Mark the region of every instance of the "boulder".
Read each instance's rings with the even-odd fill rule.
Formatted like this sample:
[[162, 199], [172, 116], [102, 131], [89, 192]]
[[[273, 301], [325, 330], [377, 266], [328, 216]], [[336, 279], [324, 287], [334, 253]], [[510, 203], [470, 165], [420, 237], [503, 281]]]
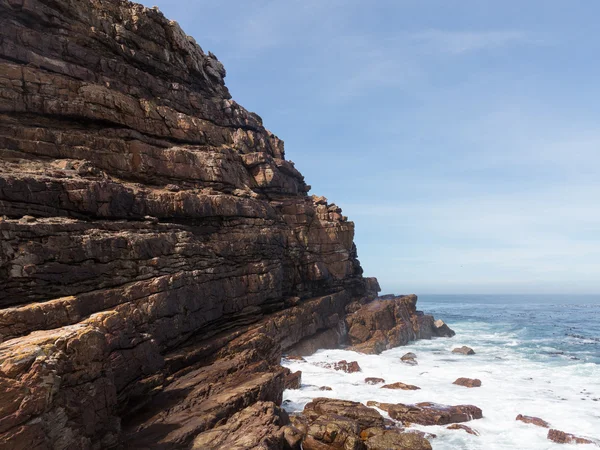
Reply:
[[324, 367], [333, 369], [339, 371], [343, 371], [347, 373], [353, 373], [362, 371], [359, 365], [356, 361], [347, 362], [346, 360], [344, 360], [331, 364], [329, 363], [324, 365]]
[[410, 352], [408, 353], [407, 353], [401, 357], [401, 361], [405, 363], [406, 364], [414, 366], [419, 364], [416, 360], [417, 357], [415, 353]]
[[368, 450], [389, 450], [396, 449], [419, 450], [431, 450], [432, 447], [429, 441], [419, 434], [410, 432], [401, 432], [394, 430], [386, 430], [381, 433], [375, 435], [366, 440], [365, 443]]
[[456, 334], [443, 320], [439, 319], [434, 322], [434, 325], [435, 335], [439, 337], [452, 337]]
[[452, 352], [453, 353], [461, 354], [466, 355], [473, 355], [476, 353], [475, 352], [472, 348], [465, 346], [461, 346], [463, 347], [453, 349]]
[[397, 382], [392, 384], [387, 384], [383, 386], [381, 388], [388, 389], [411, 390], [418, 390], [421, 388], [419, 387], [414, 385], [406, 384], [401, 382]]
[[555, 429], [550, 429], [547, 436], [548, 439], [554, 442], [562, 444], [594, 444], [598, 447], [598, 443], [590, 439], [581, 437]]
[[537, 417], [531, 416], [527, 416], [519, 414], [516, 418], [515, 420], [525, 422], [523, 423], [532, 424], [541, 427], [546, 428], [550, 428], [550, 424], [542, 419]]
[[404, 423], [414, 423], [424, 425], [445, 425], [455, 423], [460, 423], [482, 418], [483, 416], [481, 408], [471, 405], [461, 405], [451, 406], [428, 402], [417, 403], [413, 405], [382, 403], [369, 401], [366, 406], [375, 406], [387, 412], [392, 419], [401, 421]]
[[301, 381], [302, 371], [297, 371], [292, 373], [290, 369], [285, 368], [285, 376], [284, 385], [285, 389], [299, 389], [301, 385]]
[[453, 384], [463, 386], [469, 388], [479, 387], [482, 385], [481, 380], [477, 379], [473, 379], [461, 377], [454, 381]]

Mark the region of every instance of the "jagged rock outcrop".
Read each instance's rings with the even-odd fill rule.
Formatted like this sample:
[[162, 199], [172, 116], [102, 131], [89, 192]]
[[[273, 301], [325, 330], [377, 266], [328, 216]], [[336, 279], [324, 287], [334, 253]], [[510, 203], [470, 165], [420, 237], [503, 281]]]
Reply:
[[[309, 187], [292, 162], [285, 159], [283, 142], [265, 128], [260, 117], [234, 102], [224, 84], [225, 70], [220, 62], [157, 10], [120, 0], [0, 0], [0, 387], [0, 449], [202, 448], [209, 444], [235, 447], [246, 441], [267, 448], [298, 439], [279, 407], [288, 374], [280, 365], [281, 354], [298, 355], [341, 343], [347, 312], [357, 306], [356, 324], [380, 289], [375, 279], [363, 278], [353, 239], [355, 225], [323, 197], [308, 196]], [[414, 330], [415, 325], [432, 321], [414, 310], [414, 299], [400, 315], [414, 327], [396, 334], [412, 339], [427, 335]], [[246, 436], [253, 423], [265, 432]], [[393, 335], [385, 345], [402, 343]]]
[[454, 332], [447, 327], [437, 326], [433, 316], [424, 314], [416, 309], [417, 295], [398, 296], [386, 295], [376, 302], [371, 302], [361, 306], [354, 304], [349, 305], [350, 312], [346, 318], [346, 324], [348, 331], [348, 339], [352, 345], [351, 349], [362, 353], [373, 354], [378, 354], [385, 350], [402, 345], [417, 339], [429, 339], [433, 337], [445, 337], [452, 336]]

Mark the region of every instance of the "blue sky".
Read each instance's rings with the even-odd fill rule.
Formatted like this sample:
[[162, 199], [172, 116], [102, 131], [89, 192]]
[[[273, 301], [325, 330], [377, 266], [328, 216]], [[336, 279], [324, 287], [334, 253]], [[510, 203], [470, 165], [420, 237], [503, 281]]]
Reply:
[[234, 0], [155, 0], [146, 6], [158, 5], [168, 18], [175, 20], [206, 50], [214, 52], [227, 68], [227, 84], [235, 100], [263, 118], [266, 127], [286, 141], [286, 154], [305, 176], [313, 192], [337, 203], [356, 224], [356, 243], [365, 274], [378, 277], [385, 293], [600, 293], [600, 36], [598, 29], [600, 2], [595, 1], [387, 0]]

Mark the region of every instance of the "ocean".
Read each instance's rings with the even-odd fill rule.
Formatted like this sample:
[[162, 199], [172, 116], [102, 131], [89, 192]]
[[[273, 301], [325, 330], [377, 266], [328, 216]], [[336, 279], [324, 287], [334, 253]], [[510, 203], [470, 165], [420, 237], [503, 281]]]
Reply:
[[[438, 436], [430, 441], [435, 450], [464, 449], [550, 449], [589, 448], [594, 446], [556, 444], [545, 438], [549, 430], [514, 420], [518, 414], [540, 417], [550, 423], [551, 427], [576, 435], [600, 440], [600, 296], [534, 295], [424, 295], [419, 297], [418, 309], [445, 321], [457, 334], [453, 337], [418, 341], [375, 355], [365, 355], [345, 350], [322, 350], [302, 361], [284, 361], [284, 365], [295, 371], [302, 370], [302, 389], [284, 391], [284, 406], [289, 413], [299, 411], [314, 397], [329, 397], [362, 402], [413, 403], [428, 401], [449, 405], [472, 404], [482, 408], [484, 418], [465, 423], [479, 432], [480, 436], [473, 436], [461, 430], [448, 430], [443, 426], [413, 426]], [[364, 377], [377, 377], [385, 379], [386, 383], [402, 382], [419, 386], [420, 390], [413, 391], [391, 390], [365, 384]], [[316, 363], [344, 360], [357, 361], [363, 372], [350, 374], [320, 367]], [[483, 382], [480, 388], [467, 388], [451, 384], [459, 377], [478, 378]], [[450, 350], [463, 345], [473, 348], [476, 354], [468, 356], [453, 354]], [[400, 361], [400, 357], [408, 352], [416, 353], [418, 365], [410, 366]], [[320, 386], [330, 386], [332, 391], [321, 391]]]

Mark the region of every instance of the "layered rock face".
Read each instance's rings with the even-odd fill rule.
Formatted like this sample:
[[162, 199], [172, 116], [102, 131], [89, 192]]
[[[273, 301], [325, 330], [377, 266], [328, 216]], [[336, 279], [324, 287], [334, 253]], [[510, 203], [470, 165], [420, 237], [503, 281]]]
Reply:
[[[0, 0], [0, 449], [181, 448], [242, 448], [246, 444], [261, 448], [280, 448], [287, 417], [278, 407], [288, 374], [279, 364], [282, 352], [296, 354], [341, 342], [348, 305], [369, 305], [379, 289], [376, 280], [363, 278], [353, 241], [354, 225], [323, 197], [308, 196], [309, 187], [292, 162], [285, 159], [283, 142], [263, 127], [261, 118], [233, 102], [224, 83], [225, 69], [212, 53], [206, 53], [174, 23], [155, 10], [119, 0]], [[246, 431], [255, 422], [265, 433], [248, 439]]]

